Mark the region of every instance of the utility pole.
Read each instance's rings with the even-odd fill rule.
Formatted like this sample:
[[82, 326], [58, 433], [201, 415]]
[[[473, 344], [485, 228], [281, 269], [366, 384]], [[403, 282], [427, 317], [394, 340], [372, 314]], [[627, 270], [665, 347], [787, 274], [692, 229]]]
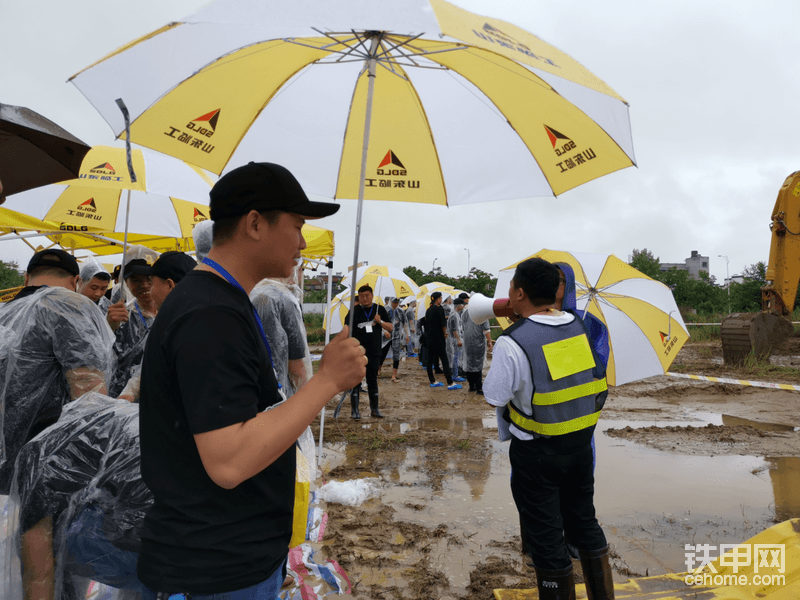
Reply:
[[471, 271], [470, 266], [470, 251], [468, 248], [464, 248], [464, 250], [466, 250], [468, 254], [468, 267], [467, 276], [469, 277]]
[[718, 255], [718, 257], [726, 258], [726, 284], [728, 296], [728, 314], [731, 315], [730, 292], [730, 288], [729, 265], [729, 257], [725, 255]]

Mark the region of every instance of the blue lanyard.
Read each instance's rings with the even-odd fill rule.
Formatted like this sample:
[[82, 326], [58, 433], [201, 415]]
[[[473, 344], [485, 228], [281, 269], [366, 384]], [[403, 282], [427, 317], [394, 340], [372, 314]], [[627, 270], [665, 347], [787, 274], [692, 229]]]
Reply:
[[141, 310], [139, 306], [137, 300], [136, 302], [135, 300], [134, 305], [140, 318], [146, 329], [150, 329]]
[[363, 306], [361, 306], [363, 312], [368, 321], [372, 321], [372, 317], [373, 309], [377, 309], [377, 304], [374, 304], [372, 310], [371, 308], [369, 313], [365, 310]]
[[[248, 296], [248, 301], [250, 304], [263, 342], [267, 351], [270, 361], [271, 367], [275, 370], [270, 344], [264, 330], [263, 325], [256, 309], [253, 305]], [[229, 283], [243, 292], [247, 295], [245, 291], [239, 283], [220, 265], [207, 257], [201, 261], [215, 270], [226, 279]], [[282, 384], [278, 380], [278, 387], [282, 389]]]

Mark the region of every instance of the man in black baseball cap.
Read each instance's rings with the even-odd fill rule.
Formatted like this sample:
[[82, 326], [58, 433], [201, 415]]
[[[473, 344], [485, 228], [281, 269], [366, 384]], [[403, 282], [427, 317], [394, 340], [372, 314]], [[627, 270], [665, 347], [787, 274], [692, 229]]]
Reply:
[[306, 219], [328, 216], [339, 210], [336, 204], [310, 202], [295, 178], [283, 167], [269, 163], [251, 163], [226, 173], [210, 192], [210, 216], [214, 222], [211, 251], [198, 268], [186, 274], [162, 304], [150, 332], [143, 359], [140, 401], [141, 474], [155, 500], [145, 517], [137, 571], [139, 579], [154, 593], [218, 594], [248, 588], [254, 597], [275, 598], [284, 580], [287, 551], [292, 534], [296, 464], [296, 440], [333, 396], [358, 384], [367, 372], [365, 350], [344, 331], [327, 345], [317, 374], [284, 402], [271, 361], [270, 345], [248, 295], [264, 277], [289, 277], [306, 244], [300, 231]]
[[152, 276], [151, 294], [158, 310], [167, 296], [188, 272], [192, 271], [197, 265], [196, 261], [190, 256], [184, 253], [176, 251], [169, 251], [162, 254], [145, 273]]

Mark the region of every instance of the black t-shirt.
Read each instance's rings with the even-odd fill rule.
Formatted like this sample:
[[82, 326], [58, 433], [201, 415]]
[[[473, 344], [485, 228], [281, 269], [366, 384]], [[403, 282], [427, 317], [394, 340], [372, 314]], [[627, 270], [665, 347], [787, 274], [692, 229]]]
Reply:
[[[367, 355], [376, 356], [380, 357], [384, 330], [381, 325], [373, 323], [372, 328], [372, 332], [369, 334], [363, 324], [373, 321], [377, 313], [384, 322], [390, 322], [388, 314], [384, 307], [374, 303], [368, 310], [359, 305], [354, 306], [354, 323], [353, 336], [358, 340], [365, 349]], [[349, 312], [345, 319], [345, 323], [349, 323]]]
[[448, 323], [446, 318], [443, 307], [433, 304], [427, 309], [425, 318], [426, 340], [428, 348], [445, 347], [446, 341], [444, 334], [444, 329]]
[[151, 329], [145, 349], [140, 394], [142, 477], [154, 495], [154, 504], [145, 517], [138, 567], [140, 581], [159, 592], [220, 593], [249, 587], [268, 578], [286, 559], [292, 526], [296, 449], [291, 447], [269, 467], [230, 491], [216, 485], [206, 473], [192, 435], [215, 430], [246, 421], [280, 400], [276, 380], [247, 295], [211, 272], [190, 271], [165, 300]]

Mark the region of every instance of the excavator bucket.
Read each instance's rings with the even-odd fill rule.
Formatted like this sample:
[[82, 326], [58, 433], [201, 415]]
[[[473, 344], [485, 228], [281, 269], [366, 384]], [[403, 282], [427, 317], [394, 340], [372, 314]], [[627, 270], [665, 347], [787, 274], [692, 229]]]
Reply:
[[767, 359], [772, 353], [775, 348], [783, 343], [793, 331], [793, 326], [788, 320], [772, 313], [762, 312], [758, 313], [734, 313], [723, 319], [721, 327], [721, 336], [724, 364], [729, 365], [741, 364], [751, 354], [759, 359]]

